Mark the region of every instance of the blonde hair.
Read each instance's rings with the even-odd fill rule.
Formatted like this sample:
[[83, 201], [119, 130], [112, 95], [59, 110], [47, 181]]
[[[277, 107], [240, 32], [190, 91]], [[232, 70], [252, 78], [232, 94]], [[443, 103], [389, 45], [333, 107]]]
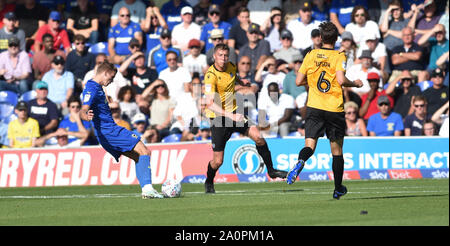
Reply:
[[345, 103], [344, 106], [344, 111], [345, 111], [349, 108], [355, 108], [357, 112], [359, 110], [359, 106], [354, 102], [353, 101], [349, 101]]

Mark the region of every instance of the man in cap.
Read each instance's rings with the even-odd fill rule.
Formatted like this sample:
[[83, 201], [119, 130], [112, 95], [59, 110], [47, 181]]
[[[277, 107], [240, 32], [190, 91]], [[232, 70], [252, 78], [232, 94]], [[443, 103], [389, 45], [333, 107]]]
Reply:
[[293, 47], [292, 46], [293, 36], [290, 30], [285, 29], [281, 31], [280, 38], [282, 46], [283, 47], [272, 55], [277, 59], [281, 59], [285, 61], [286, 62], [289, 69], [293, 69], [294, 65], [294, 59], [298, 59], [300, 55], [302, 60], [304, 57], [299, 50]]
[[65, 70], [65, 59], [61, 56], [55, 56], [53, 60], [51, 65], [52, 69], [45, 74], [42, 79], [43, 81], [47, 82], [49, 91], [48, 98], [54, 102], [65, 116], [68, 112], [67, 101], [72, 94], [74, 90], [74, 76], [72, 72]]
[[16, 16], [14, 12], [8, 12], [3, 16], [3, 21], [4, 25], [3, 26], [0, 30], [0, 53], [8, 48], [8, 42], [9, 38], [13, 36], [17, 37], [20, 41], [20, 50], [25, 50], [26, 41], [25, 40], [25, 33], [23, 30], [16, 27], [17, 21], [17, 20]]
[[287, 24], [287, 28], [293, 33], [293, 47], [300, 49], [305, 49], [312, 45], [312, 42], [310, 34], [313, 29], [317, 29], [320, 23], [320, 22], [315, 20], [312, 16], [312, 4], [308, 1], [304, 1], [302, 6], [299, 11], [300, 18], [292, 20]]
[[115, 64], [121, 64], [131, 52], [128, 47], [130, 42], [133, 38], [137, 39], [142, 46], [143, 40], [143, 35], [139, 23], [136, 23], [130, 20], [130, 11], [127, 7], [122, 7], [119, 11], [119, 23], [112, 27], [111, 28], [108, 35], [108, 50], [111, 62]]
[[432, 71], [431, 76], [431, 81], [433, 82], [433, 86], [423, 91], [423, 94], [427, 100], [428, 104], [427, 111], [428, 116], [432, 116], [439, 108], [449, 101], [449, 88], [443, 84], [445, 73], [442, 69], [437, 68]]
[[148, 66], [155, 70], [159, 73], [168, 67], [166, 60], [166, 53], [171, 50], [177, 54], [177, 63], [182, 67], [183, 58], [183, 54], [180, 48], [174, 47], [172, 44], [172, 37], [170, 29], [163, 29], [160, 34], [160, 44], [151, 50], [148, 56]]
[[[210, 34], [210, 39], [214, 47], [219, 44], [223, 44], [225, 43], [223, 31], [219, 29], [213, 29]], [[207, 62], [208, 66], [212, 65], [214, 62], [213, 57], [214, 49], [210, 49], [206, 52]], [[228, 47], [230, 48], [229, 61], [233, 63], [234, 64], [236, 64], [237, 60], [237, 55], [234, 48]]]
[[[358, 48], [357, 57], [359, 57], [360, 56], [363, 50], [369, 50], [371, 51], [371, 55], [373, 59], [373, 66], [375, 66], [382, 73], [383, 81], [387, 81], [389, 77], [388, 71], [390, 71], [388, 63], [386, 46], [378, 40], [378, 39], [374, 33], [370, 33], [365, 36], [365, 41], [360, 43], [362, 44], [361, 45], [359, 49]], [[362, 62], [358, 59], [354, 62], [358, 63]]]
[[39, 125], [37, 121], [28, 115], [28, 107], [26, 102], [20, 100], [15, 107], [15, 113], [18, 118], [10, 122], [8, 126], [8, 131], [9, 147], [14, 148], [30, 148], [36, 146], [36, 139], [40, 136], [39, 129]]
[[404, 118], [413, 112], [414, 108], [412, 104], [412, 99], [422, 94], [420, 87], [415, 84], [413, 78], [411, 74], [408, 70], [404, 70], [397, 80], [395, 80], [389, 83], [386, 89], [386, 94], [392, 96], [394, 100], [394, 106], [393, 111], [398, 113]]
[[28, 81], [30, 77], [31, 73], [31, 65], [30, 60], [28, 55], [25, 50], [20, 51], [20, 42], [18, 38], [14, 36], [11, 36], [8, 41], [8, 49], [0, 54], [0, 91], [6, 90], [10, 90], [19, 93], [23, 93], [29, 90]]
[[202, 27], [202, 33], [201, 31], [200, 41], [202, 42], [202, 46], [204, 46], [206, 52], [210, 49], [214, 47], [211, 38], [210, 40], [211, 31], [214, 29], [221, 29], [224, 36], [225, 45], [226, 44], [228, 39], [229, 39], [229, 33], [231, 29], [231, 24], [228, 23], [220, 20], [220, 9], [218, 5], [214, 4], [212, 4], [209, 9], [208, 16], [210, 20], [210, 22], [209, 22]]
[[170, 0], [168, 1], [164, 1], [167, 2], [163, 4], [160, 12], [164, 18], [167, 24], [169, 30], [172, 30], [176, 25], [181, 23], [182, 21], [182, 17], [180, 16], [182, 8], [190, 5], [184, 0]]
[[368, 74], [372, 72], [377, 73], [380, 77], [380, 86], [382, 85], [381, 78], [381, 73], [378, 69], [373, 66], [373, 59], [370, 50], [364, 50], [358, 58], [361, 62], [357, 64], [354, 64], [347, 70], [346, 75], [347, 75], [349, 79], [359, 79], [363, 82], [363, 86], [359, 88], [351, 88], [352, 91], [356, 93], [360, 96], [365, 93], [367, 93], [370, 89], [371, 88], [367, 80], [367, 78]]
[[[193, 10], [191, 6], [186, 6], [181, 9], [181, 13], [182, 23], [175, 26], [172, 31], [172, 44], [181, 48], [181, 49], [185, 54], [189, 49], [188, 44], [190, 40], [195, 39], [200, 39], [201, 31], [201, 27], [193, 21]], [[204, 47], [199, 47], [202, 48]]]
[[402, 132], [404, 128], [402, 117], [397, 113], [391, 111], [391, 104], [389, 98], [385, 95], [381, 95], [376, 101], [379, 112], [371, 116], [368, 120], [367, 130], [371, 136], [401, 136]]
[[200, 74], [204, 74], [206, 71], [208, 66], [207, 63], [207, 59], [205, 54], [201, 54], [201, 44], [200, 40], [196, 39], [191, 39], [188, 44], [189, 51], [189, 55], [185, 56], [183, 60], [183, 66], [187, 68], [191, 74], [191, 76], [196, 72]]
[[239, 53], [238, 60], [243, 56], [248, 56], [252, 60], [252, 64], [251, 71], [254, 72], [258, 69], [265, 60], [267, 56], [271, 55], [270, 49], [270, 45], [268, 41], [263, 39], [259, 39], [260, 31], [260, 27], [258, 24], [252, 23], [249, 27], [247, 31], [248, 43], [241, 48]]
[[40, 27], [37, 32], [34, 45], [31, 50], [38, 51], [42, 50], [42, 42], [43, 42], [42, 38], [44, 34], [48, 33], [52, 35], [54, 39], [54, 45], [53, 43], [55, 49], [59, 49], [62, 45], [67, 55], [71, 50], [71, 43], [69, 39], [68, 34], [66, 30], [60, 27], [62, 19], [61, 14], [57, 11], [51, 11], [48, 19], [48, 23]]
[[30, 117], [37, 120], [39, 124], [40, 134], [42, 136], [49, 133], [53, 132], [57, 129], [58, 125], [58, 121], [60, 113], [59, 112], [56, 104], [48, 98], [49, 91], [47, 83], [43, 81], [39, 81], [35, 84], [36, 98], [29, 101], [28, 104], [28, 109]]
[[[380, 111], [376, 104], [377, 100], [380, 96], [387, 95], [385, 91], [379, 91], [380, 75], [374, 72], [368, 73], [366, 81], [368, 81], [369, 86], [370, 90], [366, 93], [362, 94], [361, 97], [362, 102], [359, 111], [359, 116], [363, 118], [364, 120], [368, 120], [370, 116]], [[390, 107], [393, 108], [394, 104], [394, 100], [389, 96], [388, 98], [390, 103]]]

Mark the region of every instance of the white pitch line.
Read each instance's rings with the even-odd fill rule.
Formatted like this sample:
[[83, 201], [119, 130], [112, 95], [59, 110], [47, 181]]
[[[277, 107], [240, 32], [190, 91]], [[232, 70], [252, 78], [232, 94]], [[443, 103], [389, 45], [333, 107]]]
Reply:
[[[141, 194], [137, 193], [125, 193], [121, 194], [97, 194], [75, 195], [50, 195], [46, 196], [32, 195], [29, 196], [25, 195], [1, 196], [0, 195], [0, 199], [81, 199], [104, 198], [121, 198], [140, 197]], [[291, 195], [318, 195], [329, 194], [331, 191], [312, 191], [315, 189], [303, 189], [302, 191], [288, 190], [256, 190], [250, 191], [246, 190], [224, 191], [218, 191], [213, 195], [229, 195], [238, 196], [247, 195], [251, 196], [258, 195], [276, 194]], [[448, 195], [449, 190], [417, 190], [413, 191], [397, 190], [377, 192], [378, 191], [357, 191], [365, 188], [356, 188], [348, 192], [350, 194], [399, 194], [424, 193], [447, 193]], [[204, 192], [183, 192], [182, 195], [204, 195]]]

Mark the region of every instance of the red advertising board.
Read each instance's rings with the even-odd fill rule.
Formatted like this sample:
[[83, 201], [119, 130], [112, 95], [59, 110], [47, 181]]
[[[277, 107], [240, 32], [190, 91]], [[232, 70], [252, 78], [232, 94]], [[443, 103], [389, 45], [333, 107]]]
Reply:
[[[134, 161], [124, 156], [121, 157], [119, 163], [115, 163], [114, 158], [101, 147], [86, 147], [74, 149], [52, 149], [0, 150], [0, 187], [24, 187], [47, 186], [86, 185], [107, 185], [130, 184], [138, 184], [135, 173]], [[169, 177], [181, 180], [186, 176], [205, 174], [208, 162], [212, 156], [212, 151], [209, 143], [198, 143], [194, 144], [171, 144], [147, 145], [151, 152], [152, 183], [161, 184]]]

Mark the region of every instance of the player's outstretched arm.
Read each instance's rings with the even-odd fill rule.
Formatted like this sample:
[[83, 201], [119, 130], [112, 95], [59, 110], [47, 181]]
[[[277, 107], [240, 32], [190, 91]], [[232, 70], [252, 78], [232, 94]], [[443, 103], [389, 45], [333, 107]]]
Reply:
[[90, 110], [90, 106], [88, 105], [83, 105], [79, 113], [80, 117], [80, 119], [86, 121], [90, 121], [92, 120], [94, 115], [93, 110]]
[[363, 84], [361, 80], [358, 79], [354, 81], [353, 82], [348, 79], [345, 75], [344, 71], [336, 71], [336, 77], [338, 82], [341, 86], [348, 87], [358, 87], [358, 88], [362, 87]]

